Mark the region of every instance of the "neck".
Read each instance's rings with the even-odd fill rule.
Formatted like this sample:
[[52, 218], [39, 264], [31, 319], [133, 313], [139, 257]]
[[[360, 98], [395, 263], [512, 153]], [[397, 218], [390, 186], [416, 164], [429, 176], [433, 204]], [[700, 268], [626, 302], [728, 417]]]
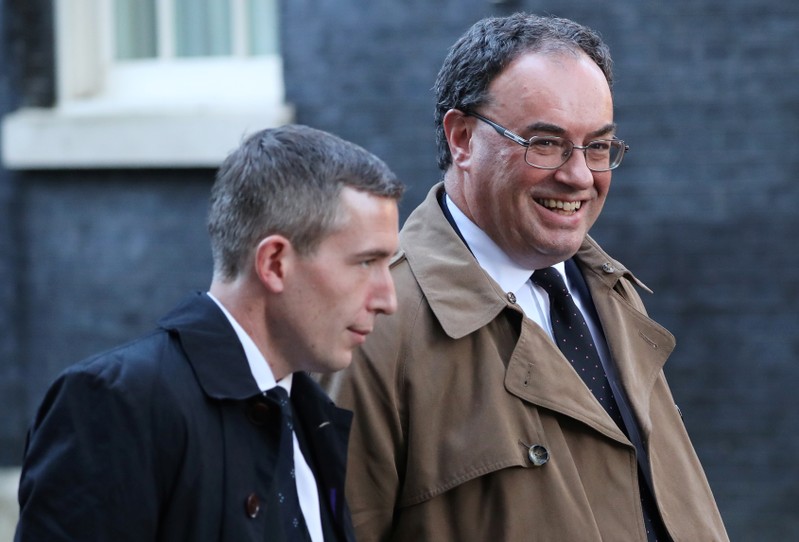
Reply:
[[235, 279], [231, 281], [213, 281], [208, 291], [219, 301], [252, 340], [269, 365], [276, 381], [280, 380], [292, 372], [289, 366], [280, 354], [271, 347], [276, 342], [269, 339], [269, 332], [267, 328], [267, 305], [264, 293], [247, 286], [245, 281]]

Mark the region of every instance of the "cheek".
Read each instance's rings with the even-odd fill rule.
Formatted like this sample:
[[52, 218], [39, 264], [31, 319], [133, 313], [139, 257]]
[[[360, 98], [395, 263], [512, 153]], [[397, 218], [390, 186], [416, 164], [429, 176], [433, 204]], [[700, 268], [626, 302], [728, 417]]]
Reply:
[[594, 184], [597, 191], [599, 197], [604, 198], [608, 194], [611, 184], [612, 172], [604, 172], [602, 173], [596, 173], [594, 176]]
[[595, 188], [597, 195], [596, 203], [595, 208], [595, 214], [599, 214], [604, 206], [607, 197], [609, 192], [610, 186], [610, 177], [606, 176], [605, 178], [599, 178], [595, 179]]
[[523, 153], [519, 154], [515, 148], [511, 147], [493, 149], [488, 149], [482, 157], [481, 163], [483, 167], [483, 174], [505, 176], [512, 174], [519, 160], [524, 165]]
[[532, 202], [531, 190], [546, 180], [548, 175], [541, 170], [534, 169], [522, 162], [522, 167], [512, 167], [502, 172], [504, 177], [497, 179], [498, 183], [495, 188], [495, 197], [497, 201], [497, 205], [501, 206], [500, 212], [506, 215], [512, 215], [507, 210], [512, 207], [518, 211], [527, 210]]
[[360, 304], [364, 297], [364, 293], [370, 281], [369, 273], [362, 272], [356, 272], [352, 270], [340, 271], [334, 275], [331, 269], [330, 279], [318, 284], [316, 292], [320, 299], [320, 305], [325, 307], [327, 312], [337, 314], [348, 315]]

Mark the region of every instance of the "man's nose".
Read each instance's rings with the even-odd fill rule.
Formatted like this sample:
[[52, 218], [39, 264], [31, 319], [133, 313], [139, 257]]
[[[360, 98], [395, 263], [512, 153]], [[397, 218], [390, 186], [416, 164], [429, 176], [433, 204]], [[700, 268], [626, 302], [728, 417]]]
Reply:
[[393, 314], [397, 308], [397, 301], [394, 283], [390, 272], [387, 265], [376, 279], [370, 302], [369, 310], [376, 313]]
[[594, 184], [594, 172], [588, 168], [585, 152], [586, 149], [574, 148], [567, 160], [556, 172], [556, 178], [561, 182], [574, 186], [575, 188], [584, 189], [588, 188]]

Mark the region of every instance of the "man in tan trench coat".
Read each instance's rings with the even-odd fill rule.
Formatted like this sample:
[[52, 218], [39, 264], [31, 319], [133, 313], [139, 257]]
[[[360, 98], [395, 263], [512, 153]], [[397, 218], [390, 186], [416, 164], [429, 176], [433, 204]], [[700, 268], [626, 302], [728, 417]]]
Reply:
[[[648, 317], [636, 289], [646, 287], [587, 236], [607, 197], [613, 169], [621, 163], [627, 145], [617, 138], [613, 117], [611, 60], [606, 46], [595, 32], [569, 20], [518, 14], [479, 21], [452, 47], [436, 81], [438, 158], [444, 177], [408, 219], [401, 233], [401, 250], [392, 267], [399, 305], [396, 315], [382, 318], [349, 369], [325, 383], [340, 405], [355, 410], [348, 469], [347, 492], [359, 541], [660, 541], [708, 542], [728, 539], [710, 489], [661, 370], [676, 343], [669, 332]], [[589, 327], [607, 398], [593, 392], [557, 347], [548, 293], [530, 279], [534, 270], [555, 268]], [[615, 420], [599, 402], [617, 407]]]

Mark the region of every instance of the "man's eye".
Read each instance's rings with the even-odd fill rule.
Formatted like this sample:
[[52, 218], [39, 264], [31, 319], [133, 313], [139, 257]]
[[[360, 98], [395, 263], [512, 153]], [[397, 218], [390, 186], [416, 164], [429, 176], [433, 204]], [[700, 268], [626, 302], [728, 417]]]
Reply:
[[552, 138], [543, 137], [539, 137], [532, 140], [531, 143], [532, 146], [537, 147], [544, 148], [556, 146], [562, 146], [558, 139]]
[[597, 140], [589, 143], [588, 146], [589, 150], [596, 151], [605, 152], [609, 151], [611, 146], [610, 141], [606, 140]]
[[540, 157], [551, 157], [558, 156], [564, 153], [564, 140], [557, 137], [538, 136], [530, 139], [530, 144], [528, 148], [528, 153], [532, 153], [532, 155]]

